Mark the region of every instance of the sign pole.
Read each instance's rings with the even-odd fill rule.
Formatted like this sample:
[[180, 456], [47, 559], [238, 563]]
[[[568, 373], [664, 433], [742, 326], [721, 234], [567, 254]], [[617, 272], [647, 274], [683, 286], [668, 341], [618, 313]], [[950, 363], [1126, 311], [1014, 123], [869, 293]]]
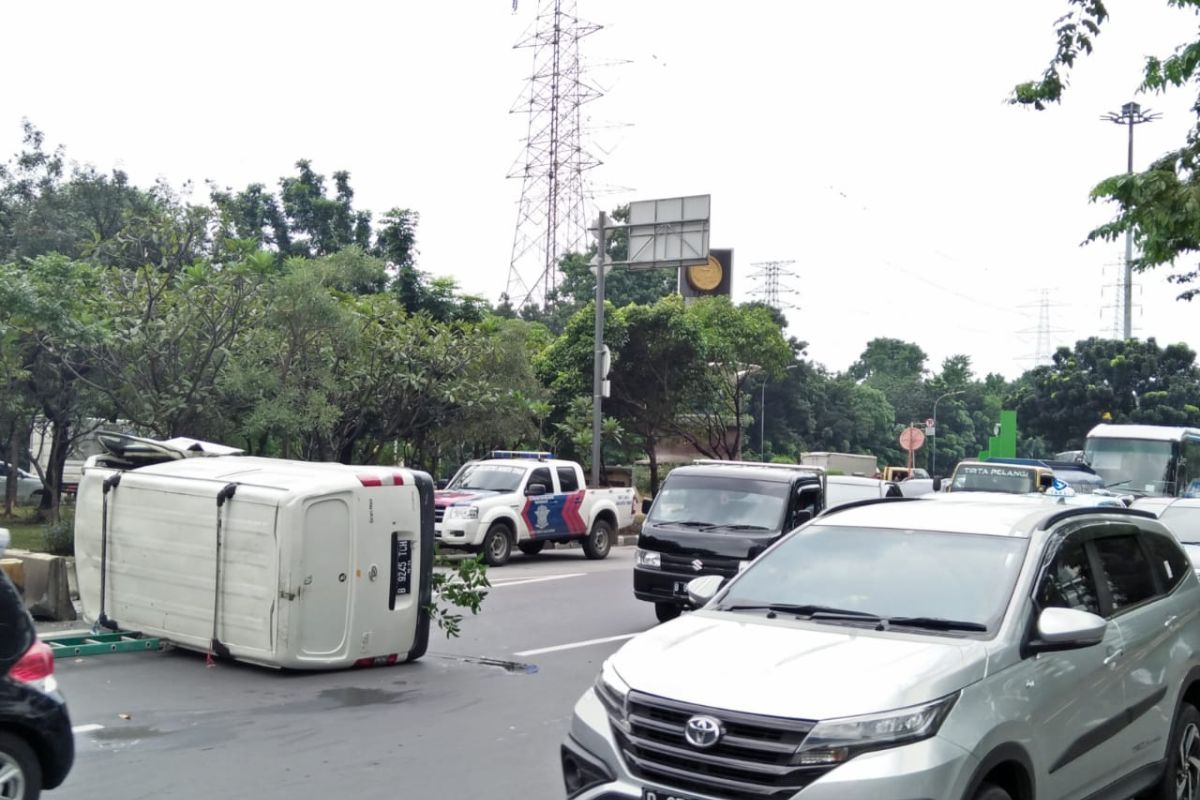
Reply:
[[591, 477], [593, 489], [600, 486], [600, 475], [602, 423], [602, 394], [604, 377], [602, 370], [604, 343], [604, 317], [606, 242], [606, 212], [600, 210], [598, 226], [598, 244], [596, 278], [594, 354], [593, 431]]

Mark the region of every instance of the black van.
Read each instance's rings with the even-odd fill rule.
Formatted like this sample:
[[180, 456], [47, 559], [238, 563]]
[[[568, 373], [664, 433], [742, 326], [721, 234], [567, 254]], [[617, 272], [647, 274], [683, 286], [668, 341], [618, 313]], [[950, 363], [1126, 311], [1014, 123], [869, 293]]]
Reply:
[[645, 501], [646, 516], [639, 535], [634, 574], [634, 591], [636, 598], [654, 603], [659, 621], [671, 620], [689, 607], [686, 583], [705, 574], [732, 577], [783, 535], [819, 514], [825, 508], [825, 475], [818, 467], [729, 461], [699, 460], [690, 465], [676, 468], [669, 474], [653, 502]]

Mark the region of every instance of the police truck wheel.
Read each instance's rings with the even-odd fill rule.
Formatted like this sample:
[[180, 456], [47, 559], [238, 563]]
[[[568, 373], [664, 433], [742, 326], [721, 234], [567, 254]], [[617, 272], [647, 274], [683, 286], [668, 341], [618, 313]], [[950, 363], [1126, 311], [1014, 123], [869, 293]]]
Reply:
[[508, 528], [501, 523], [494, 523], [489, 529], [483, 541], [482, 550], [486, 564], [495, 567], [504, 565], [510, 559], [512, 548], [512, 542]]
[[581, 544], [587, 559], [603, 559], [608, 555], [612, 545], [612, 529], [610, 524], [602, 519], [597, 519], [591, 531]]
[[530, 556], [538, 555], [543, 549], [545, 545], [545, 541], [525, 541], [518, 544], [518, 547], [523, 554]]
[[681, 608], [673, 603], [661, 602], [655, 602], [655, 609], [656, 616], [659, 622], [667, 622], [676, 618], [681, 615]]
[[0, 732], [0, 800], [35, 800], [41, 793], [41, 767], [36, 755], [24, 740], [10, 733]]

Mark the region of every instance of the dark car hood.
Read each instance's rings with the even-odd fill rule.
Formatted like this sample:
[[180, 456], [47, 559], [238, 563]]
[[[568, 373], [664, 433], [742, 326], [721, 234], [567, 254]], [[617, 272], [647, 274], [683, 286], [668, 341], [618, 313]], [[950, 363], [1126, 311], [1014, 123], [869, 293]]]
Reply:
[[666, 525], [643, 525], [638, 541], [638, 547], [661, 553], [676, 553], [696, 556], [723, 557], [739, 559], [748, 559], [756, 557], [783, 534], [778, 531], [752, 531], [720, 529], [707, 531], [693, 527]]

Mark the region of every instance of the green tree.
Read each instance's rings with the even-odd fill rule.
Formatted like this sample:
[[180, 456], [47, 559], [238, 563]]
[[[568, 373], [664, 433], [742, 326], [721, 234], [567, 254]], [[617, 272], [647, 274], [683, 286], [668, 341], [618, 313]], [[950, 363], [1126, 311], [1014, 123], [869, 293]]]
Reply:
[[[1147, 170], [1133, 175], [1116, 175], [1103, 180], [1092, 189], [1091, 199], [1114, 201], [1118, 210], [1113, 220], [1090, 231], [1086, 241], [1113, 240], [1132, 230], [1140, 251], [1133, 268], [1140, 271], [1166, 265], [1180, 270], [1169, 276], [1168, 280], [1188, 287], [1178, 297], [1191, 300], [1200, 290], [1190, 285], [1200, 276], [1195, 257], [1200, 250], [1200, 206], [1197, 199], [1200, 188], [1200, 113], [1183, 145], [1156, 159]], [[1110, 17], [1104, 0], [1068, 0], [1068, 13], [1056, 22], [1057, 48], [1041, 78], [1017, 85], [1009, 102], [1041, 110], [1061, 101], [1067, 85], [1067, 76], [1080, 58], [1092, 52], [1097, 37]], [[1191, 84], [1200, 76], [1200, 40], [1196, 37], [1194, 32], [1167, 57], [1147, 56], [1138, 92], [1161, 93]], [[1200, 0], [1166, 0], [1167, 5], [1200, 14]], [[1200, 111], [1200, 97], [1196, 97], [1195, 110]], [[1180, 260], [1189, 262], [1180, 269]]]

